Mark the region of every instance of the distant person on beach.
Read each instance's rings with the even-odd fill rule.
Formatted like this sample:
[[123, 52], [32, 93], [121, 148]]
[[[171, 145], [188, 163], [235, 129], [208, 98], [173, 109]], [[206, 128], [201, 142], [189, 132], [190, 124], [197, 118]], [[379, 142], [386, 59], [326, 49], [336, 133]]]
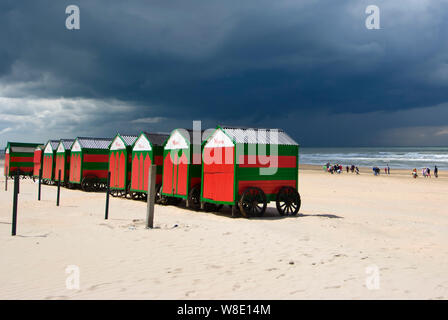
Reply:
[[417, 178], [418, 177], [417, 170], [415, 167], [412, 172], [413, 178]]
[[390, 168], [388, 164], [387, 167], [387, 174], [390, 175]]
[[387, 174], [387, 167], [385, 167], [384, 170], [385, 174]]
[[438, 169], [436, 165], [434, 169], [434, 174], [435, 178], [438, 178]]
[[422, 171], [422, 176], [426, 178], [426, 168], [423, 168]]
[[359, 173], [359, 169], [357, 166], [355, 169], [357, 176]]
[[427, 168], [427, 172], [426, 173], [429, 178], [431, 178], [431, 172], [430, 168]]
[[350, 168], [349, 167], [347, 164], [346, 168], [346, 172], [349, 173]]
[[376, 167], [373, 167], [373, 171], [375, 176], [380, 175], [380, 168]]

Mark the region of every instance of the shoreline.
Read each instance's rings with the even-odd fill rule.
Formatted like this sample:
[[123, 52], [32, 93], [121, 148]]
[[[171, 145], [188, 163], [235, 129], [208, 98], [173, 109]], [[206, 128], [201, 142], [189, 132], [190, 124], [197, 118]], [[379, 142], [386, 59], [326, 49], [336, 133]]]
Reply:
[[[412, 169], [395, 169], [391, 168], [390, 175], [384, 174], [384, 168], [380, 168], [381, 170], [379, 177], [383, 176], [398, 176], [403, 177], [408, 176], [412, 179]], [[323, 170], [323, 166], [308, 164], [299, 164], [299, 173], [301, 169], [302, 170], [321, 172], [324, 174], [331, 174]], [[439, 177], [435, 178], [433, 172], [433, 168], [431, 168], [431, 178], [424, 178], [421, 173], [421, 170], [417, 168], [417, 173], [418, 171], [419, 178], [427, 179], [448, 179], [448, 171], [439, 169]], [[359, 167], [360, 175], [369, 175], [374, 176], [371, 167]], [[347, 173], [344, 166], [342, 174], [332, 174], [335, 175], [351, 175], [356, 176], [356, 174], [351, 172]]]

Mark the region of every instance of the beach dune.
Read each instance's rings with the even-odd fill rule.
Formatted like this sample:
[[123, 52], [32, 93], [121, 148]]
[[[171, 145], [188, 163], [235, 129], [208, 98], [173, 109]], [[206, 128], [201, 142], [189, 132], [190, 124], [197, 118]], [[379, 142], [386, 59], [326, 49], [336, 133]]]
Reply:
[[56, 207], [56, 186], [42, 186], [42, 201], [37, 201], [37, 184], [28, 179], [21, 181], [19, 200], [17, 236], [11, 237], [12, 182], [4, 192], [4, 177], [0, 182], [0, 299], [318, 299], [322, 298], [353, 299], [448, 299], [448, 214], [447, 209], [448, 177], [442, 173], [440, 179], [412, 179], [409, 171], [396, 171], [390, 176], [374, 177], [367, 168], [360, 176], [349, 174], [331, 175], [311, 166], [301, 166], [299, 181], [302, 206], [298, 217], [281, 217], [277, 215], [274, 202], [269, 205], [266, 217], [253, 219], [231, 218], [228, 207], [219, 213], [195, 212], [180, 206], [155, 206], [155, 229], [144, 229], [146, 203], [111, 197], [109, 220], [104, 220], [105, 194], [62, 189], [60, 207]]

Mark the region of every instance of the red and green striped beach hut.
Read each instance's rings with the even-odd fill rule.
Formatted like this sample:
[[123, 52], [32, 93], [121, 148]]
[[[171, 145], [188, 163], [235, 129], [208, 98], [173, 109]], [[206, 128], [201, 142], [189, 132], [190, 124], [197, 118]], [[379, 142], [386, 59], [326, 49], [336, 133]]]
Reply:
[[70, 159], [71, 147], [74, 142], [74, 139], [61, 139], [58, 145], [56, 153], [55, 170], [55, 181], [59, 181], [59, 171], [61, 171], [61, 182], [65, 185], [68, 181], [69, 177], [70, 163]]
[[163, 201], [160, 192], [162, 182], [163, 166], [163, 152], [165, 144], [170, 135], [166, 133], [154, 133], [142, 132], [138, 137], [133, 146], [132, 151], [132, 161], [131, 172], [130, 193], [132, 199], [143, 199], [147, 193], [148, 189], [148, 178], [149, 170], [152, 164], [157, 165], [156, 188], [157, 197], [156, 202], [161, 204]]
[[117, 134], [110, 145], [109, 160], [109, 170], [111, 173], [110, 187], [112, 196], [126, 196], [130, 185], [131, 175], [131, 169], [132, 163], [131, 158], [133, 145], [137, 138], [137, 135], [123, 135]]
[[253, 216], [262, 216], [266, 210], [267, 202], [276, 201], [278, 212], [282, 215], [296, 215], [300, 207], [300, 196], [298, 192], [298, 173], [299, 145], [281, 129], [255, 129], [218, 126], [204, 143], [203, 154], [201, 202], [232, 205], [234, 209], [236, 204], [243, 215], [248, 217]]
[[69, 187], [81, 186], [84, 191], [101, 191], [105, 190], [108, 172], [109, 148], [112, 140], [108, 138], [77, 137], [71, 147], [69, 179]]
[[7, 145], [5, 151], [4, 174], [6, 176], [22, 175], [29, 176], [33, 176], [34, 162], [34, 149], [40, 144], [36, 143], [7, 142]]
[[43, 156], [43, 171], [42, 178], [44, 183], [52, 183], [54, 180], [54, 173], [56, 154], [57, 147], [59, 143], [59, 140], [49, 140], [46, 144], [44, 149]]
[[44, 145], [39, 145], [35, 148], [34, 152], [34, 156], [33, 161], [34, 165], [33, 172], [33, 177], [38, 178], [40, 173], [41, 165], [42, 167], [43, 155]]
[[200, 142], [193, 144], [193, 131], [184, 129], [174, 129], [171, 134], [165, 145], [163, 155], [163, 167], [162, 190], [161, 194], [169, 198], [173, 204], [179, 203], [183, 199], [187, 199], [187, 206], [197, 208], [198, 201], [192, 201], [191, 196], [195, 194], [195, 189], [200, 193], [201, 179], [201, 143], [203, 140], [202, 136], [203, 132], [198, 133]]

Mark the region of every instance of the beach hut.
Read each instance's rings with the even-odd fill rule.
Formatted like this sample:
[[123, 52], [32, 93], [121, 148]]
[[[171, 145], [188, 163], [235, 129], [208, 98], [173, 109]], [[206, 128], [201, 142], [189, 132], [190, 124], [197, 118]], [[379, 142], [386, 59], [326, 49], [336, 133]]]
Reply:
[[34, 153], [33, 161], [34, 165], [33, 172], [33, 176], [34, 178], [38, 178], [40, 173], [40, 170], [42, 165], [43, 155], [44, 145], [39, 145], [35, 148]]
[[132, 151], [131, 181], [130, 184], [130, 196], [134, 199], [143, 199], [147, 193], [148, 189], [148, 178], [149, 170], [152, 164], [157, 165], [156, 186], [156, 203], [165, 203], [165, 199], [161, 195], [160, 190], [162, 182], [163, 164], [163, 151], [166, 141], [169, 137], [169, 134], [165, 133], [152, 133], [142, 132], [138, 137], [133, 146]]
[[59, 143], [59, 140], [49, 140], [46, 144], [44, 148], [42, 165], [43, 167], [43, 171], [42, 178], [44, 183], [48, 184], [54, 182], [54, 173], [56, 153], [57, 147]]
[[201, 143], [203, 140], [202, 136], [203, 132], [200, 133], [199, 141], [193, 143], [193, 131], [184, 129], [174, 129], [171, 133], [165, 145], [163, 155], [163, 167], [162, 190], [161, 194], [169, 198], [171, 203], [176, 204], [185, 199], [187, 200], [187, 206], [189, 207], [196, 202], [189, 198], [193, 194], [190, 190], [200, 190], [201, 180]]
[[11, 142], [7, 142], [7, 145], [5, 149], [4, 176], [9, 176], [19, 175], [28, 176], [32, 176], [34, 167], [34, 152], [35, 148], [40, 144], [38, 143], [31, 143]]
[[254, 216], [263, 216], [268, 202], [275, 201], [278, 212], [282, 215], [295, 215], [299, 211], [301, 203], [300, 196], [298, 192], [298, 169], [299, 145], [281, 129], [255, 129], [218, 126], [204, 144], [203, 153], [201, 201], [221, 205], [227, 204], [233, 206], [237, 205], [243, 215], [247, 217]]
[[117, 134], [110, 145], [109, 160], [109, 170], [111, 173], [110, 187], [112, 196], [126, 196], [128, 193], [130, 184], [132, 160], [131, 159], [133, 145], [137, 138], [137, 135], [123, 135]]
[[106, 186], [108, 171], [109, 149], [112, 140], [109, 138], [101, 138], [77, 137], [71, 147], [70, 158], [69, 187], [72, 188], [80, 185], [83, 191], [101, 191], [105, 190]]
[[54, 180], [59, 182], [59, 171], [61, 171], [61, 183], [65, 184], [68, 183], [69, 178], [70, 160], [71, 147], [74, 142], [74, 139], [61, 139], [58, 145], [56, 153], [55, 170], [55, 176]]

